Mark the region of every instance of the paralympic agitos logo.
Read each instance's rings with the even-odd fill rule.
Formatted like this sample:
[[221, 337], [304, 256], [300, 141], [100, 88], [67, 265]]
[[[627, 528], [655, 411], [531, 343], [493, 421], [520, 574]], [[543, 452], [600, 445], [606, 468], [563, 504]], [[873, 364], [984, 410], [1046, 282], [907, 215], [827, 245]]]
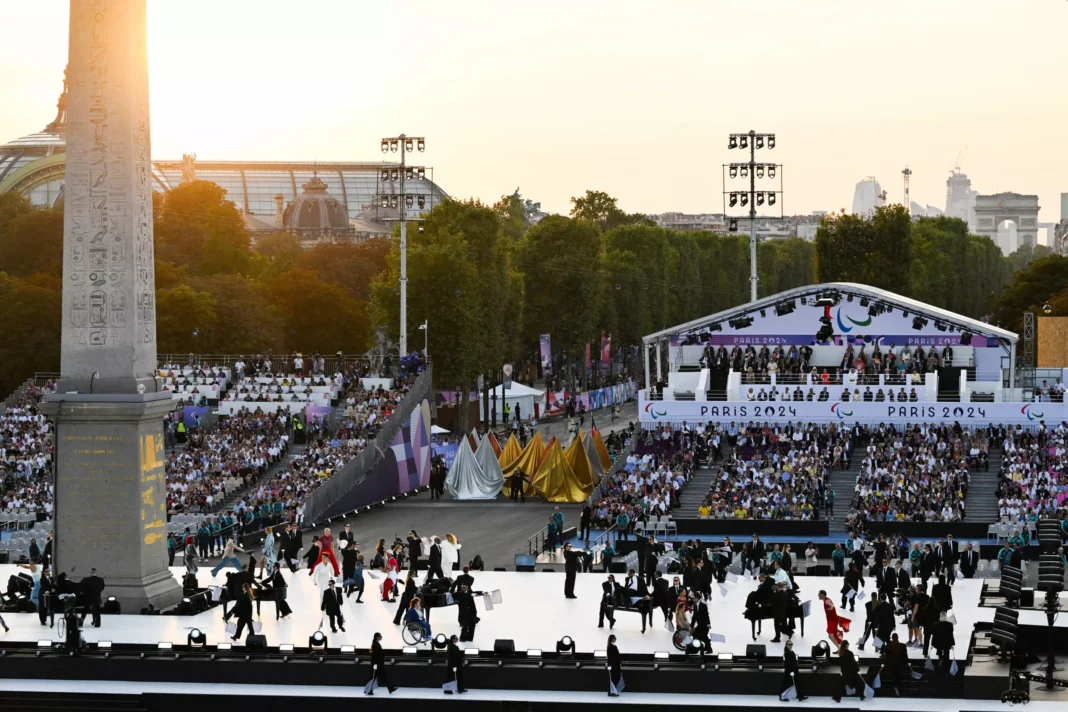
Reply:
[[853, 411], [849, 410], [841, 403], [836, 403], [830, 406], [832, 414], [836, 415], [838, 419], [843, 420], [847, 417], [853, 417]]
[[667, 415], [667, 410], [663, 410], [659, 411], [653, 410], [653, 403], [648, 403], [645, 407], [645, 412], [651, 416], [653, 420], [663, 417]]
[[1025, 415], [1029, 421], [1031, 420], [1042, 419], [1044, 416], [1044, 412], [1039, 412], [1032, 406], [1035, 404], [1027, 404], [1021, 408], [1021, 414]]
[[872, 321], [872, 318], [870, 314], [865, 320], [856, 320], [849, 316], [844, 314], [845, 318], [853, 325], [847, 326], [843, 321], [842, 307], [840, 305], [836, 312], [836, 319], [839, 330], [843, 333], [848, 333], [852, 331], [855, 326], [864, 327], [871, 325]]

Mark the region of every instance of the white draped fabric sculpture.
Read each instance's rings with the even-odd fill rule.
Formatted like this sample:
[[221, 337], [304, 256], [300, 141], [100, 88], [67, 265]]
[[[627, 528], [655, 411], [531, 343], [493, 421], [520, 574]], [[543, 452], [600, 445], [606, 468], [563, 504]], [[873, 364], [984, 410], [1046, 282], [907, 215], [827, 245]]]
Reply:
[[476, 452], [472, 452], [467, 438], [461, 439], [457, 449], [456, 456], [446, 478], [445, 488], [451, 497], [458, 500], [466, 500], [493, 499], [497, 497], [504, 483], [503, 473], [488, 437], [482, 437]]

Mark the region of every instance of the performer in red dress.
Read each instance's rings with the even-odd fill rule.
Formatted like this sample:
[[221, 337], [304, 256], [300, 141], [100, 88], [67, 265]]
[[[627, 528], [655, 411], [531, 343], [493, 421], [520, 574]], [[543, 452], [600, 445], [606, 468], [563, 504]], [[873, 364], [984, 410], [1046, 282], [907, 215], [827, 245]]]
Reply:
[[309, 575], [310, 576], [316, 567], [324, 558], [328, 558], [332, 565], [335, 576], [340, 576], [340, 571], [334, 551], [334, 540], [330, 528], [326, 528], [323, 533], [319, 538], [320, 554], [312, 566]]
[[850, 619], [842, 617], [838, 615], [834, 604], [826, 592], [821, 590], [819, 593], [819, 598], [823, 603], [825, 613], [827, 622], [827, 633], [837, 650], [840, 649], [843, 639], [843, 633], [848, 631]]
[[395, 551], [391, 551], [388, 555], [388, 559], [385, 564], [384, 571], [386, 577], [383, 583], [382, 594], [382, 601], [389, 601], [391, 593], [396, 586], [399, 575], [400, 566]]

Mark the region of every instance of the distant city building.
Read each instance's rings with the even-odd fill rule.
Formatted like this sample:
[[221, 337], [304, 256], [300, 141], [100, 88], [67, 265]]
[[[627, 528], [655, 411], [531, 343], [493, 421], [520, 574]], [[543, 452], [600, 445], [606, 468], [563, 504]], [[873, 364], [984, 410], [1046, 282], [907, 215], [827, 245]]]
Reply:
[[[328, 195], [336, 206], [328, 221], [332, 231], [318, 230], [319, 238], [328, 233], [336, 238], [344, 232], [353, 237], [390, 233], [392, 222], [400, 216], [398, 208], [381, 208], [379, 197], [397, 195], [400, 181], [380, 181], [380, 172], [383, 167], [397, 167], [397, 163], [317, 161], [295, 162], [197, 160], [194, 155], [186, 155], [180, 160], [152, 160], [152, 183], [154, 191], [165, 192], [185, 181], [196, 179], [212, 181], [222, 187], [244, 216], [246, 224], [255, 233], [283, 229], [279, 215], [287, 205], [304, 197], [300, 187], [310, 185]], [[64, 80], [64, 88], [57, 105], [57, 117], [40, 132], [0, 145], [0, 193], [12, 191], [21, 194], [37, 205], [53, 205], [62, 195], [65, 176], [66, 106], [67, 88]], [[425, 196], [423, 210], [413, 206], [406, 214], [414, 217], [440, 203], [448, 195], [431, 180], [406, 180], [405, 192]], [[343, 218], [349, 222], [346, 228], [332, 227]], [[280, 211], [277, 199], [280, 195], [283, 203]]]
[[1062, 193], [1060, 195], [1060, 222], [1063, 223], [1068, 222], [1068, 193]]
[[911, 201], [910, 210], [913, 219], [921, 217], [939, 217], [944, 215], [943, 211], [935, 206], [929, 205], [924, 206], [914, 201]]
[[[756, 218], [755, 231], [760, 239], [779, 239], [797, 237], [808, 240], [813, 240], [820, 221], [827, 211], [818, 211], [806, 216], [786, 216], [782, 219], [761, 217]], [[678, 212], [669, 212], [661, 214], [648, 216], [660, 227], [683, 231], [708, 231], [720, 233], [728, 233], [728, 218], [722, 214], [690, 214]], [[749, 227], [748, 218], [738, 218], [738, 233], [748, 235]]]
[[874, 177], [869, 177], [856, 184], [852, 206], [852, 213], [860, 215], [872, 215], [877, 208], [886, 205], [886, 194]]
[[975, 216], [974, 212], [978, 191], [971, 190], [971, 182], [967, 175], [955, 170], [947, 180], [947, 191], [945, 215], [961, 219], [968, 223], [970, 232], [974, 232], [976, 228]]

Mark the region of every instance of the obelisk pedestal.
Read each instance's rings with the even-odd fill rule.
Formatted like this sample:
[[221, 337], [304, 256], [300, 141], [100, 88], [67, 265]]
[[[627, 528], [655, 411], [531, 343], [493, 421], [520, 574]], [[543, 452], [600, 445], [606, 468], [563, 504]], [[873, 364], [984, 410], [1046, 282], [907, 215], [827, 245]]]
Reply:
[[137, 612], [150, 603], [159, 608], [178, 602], [182, 589], [167, 568], [165, 486], [162, 419], [174, 406], [168, 392], [161, 392], [156, 374], [155, 298], [146, 23], [146, 0], [70, 0], [68, 118], [66, 157], [61, 375], [56, 394], [47, 398], [43, 409], [56, 423], [55, 569], [85, 576], [91, 566], [106, 580], [105, 596], [116, 595], [126, 612]]

